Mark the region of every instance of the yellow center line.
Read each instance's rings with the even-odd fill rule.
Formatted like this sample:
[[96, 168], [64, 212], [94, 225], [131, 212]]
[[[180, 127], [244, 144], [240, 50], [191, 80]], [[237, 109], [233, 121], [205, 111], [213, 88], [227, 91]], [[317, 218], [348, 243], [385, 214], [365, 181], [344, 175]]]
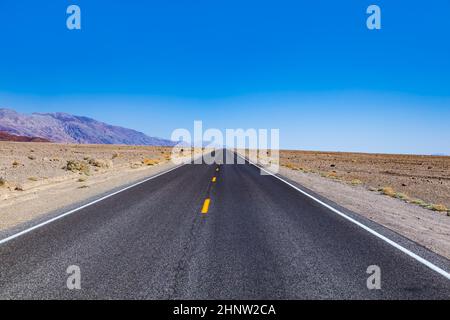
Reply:
[[216, 182], [217, 178], [215, 177], [213, 177], [212, 180], [212, 182]]
[[208, 213], [208, 211], [210, 203], [210, 199], [208, 198], [206, 199], [205, 199], [202, 209], [201, 213], [204, 214]]

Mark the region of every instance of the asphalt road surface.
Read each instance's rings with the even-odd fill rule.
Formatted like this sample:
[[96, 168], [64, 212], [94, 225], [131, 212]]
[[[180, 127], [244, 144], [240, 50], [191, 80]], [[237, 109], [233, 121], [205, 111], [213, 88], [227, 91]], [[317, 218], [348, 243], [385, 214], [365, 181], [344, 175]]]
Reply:
[[[262, 176], [256, 167], [248, 163], [244, 165], [233, 164], [211, 165], [185, 165], [20, 236], [0, 245], [0, 298], [7, 299], [27, 298], [37, 299], [300, 299], [450, 299], [450, 281], [443, 276], [360, 227], [352, 223], [272, 176]], [[366, 269], [372, 265], [380, 266], [381, 273], [381, 290], [368, 290]], [[67, 268], [73, 265], [80, 267], [81, 290], [68, 290], [67, 285]]]

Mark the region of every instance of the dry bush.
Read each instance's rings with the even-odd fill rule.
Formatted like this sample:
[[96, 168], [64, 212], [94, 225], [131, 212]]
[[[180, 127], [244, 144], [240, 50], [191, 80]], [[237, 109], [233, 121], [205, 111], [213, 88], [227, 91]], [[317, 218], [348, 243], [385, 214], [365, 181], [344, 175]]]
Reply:
[[146, 158], [141, 162], [145, 165], [150, 166], [155, 165], [159, 163], [159, 161], [155, 159]]
[[132, 169], [136, 169], [142, 167], [143, 164], [140, 162], [134, 162], [130, 164], [130, 166]]
[[90, 170], [88, 163], [82, 161], [72, 160], [68, 160], [65, 167], [64, 167], [67, 171], [78, 172], [76, 171], [83, 173], [87, 175], [89, 174]]
[[112, 168], [113, 166], [113, 164], [111, 160], [97, 159], [91, 158], [88, 163], [93, 166], [95, 167], [102, 168]]
[[403, 193], [396, 193], [395, 195], [395, 199], [396, 198], [403, 200], [408, 201], [410, 200], [410, 197], [407, 195]]
[[414, 199], [410, 201], [410, 203], [425, 207], [429, 205], [428, 204], [422, 200], [420, 199]]
[[384, 187], [379, 190], [382, 194], [392, 197], [395, 197], [396, 193], [392, 187]]
[[28, 159], [33, 160], [37, 159], [36, 158], [34, 155], [30, 155], [29, 154]]
[[289, 163], [285, 164], [283, 166], [289, 169], [295, 170], [296, 168], [293, 164]]
[[5, 179], [1, 177], [0, 178], [0, 187], [6, 186], [7, 183]]
[[338, 179], [337, 173], [334, 171], [329, 171], [331, 172], [321, 173], [322, 178], [323, 177], [333, 179]]
[[36, 177], [29, 177], [28, 180], [33, 181], [38, 181], [38, 178]]
[[443, 212], [447, 212], [449, 210], [445, 205], [439, 204], [434, 204], [433, 206], [432, 204], [430, 209], [434, 211]]
[[357, 185], [361, 185], [362, 183], [362, 181], [358, 179], [353, 179], [351, 182], [351, 184], [356, 186]]

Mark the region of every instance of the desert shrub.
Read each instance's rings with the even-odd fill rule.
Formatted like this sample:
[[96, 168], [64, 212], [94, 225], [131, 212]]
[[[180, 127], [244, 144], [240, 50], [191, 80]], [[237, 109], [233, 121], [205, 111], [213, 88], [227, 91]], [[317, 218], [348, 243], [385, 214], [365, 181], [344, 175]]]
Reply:
[[159, 161], [155, 159], [146, 158], [141, 162], [145, 165], [150, 166], [155, 165], [159, 163]]
[[134, 162], [130, 164], [130, 166], [132, 169], [136, 169], [142, 167], [143, 163], [139, 162]]
[[2, 177], [0, 177], [0, 187], [2, 187], [6, 185], [6, 180]]
[[362, 184], [362, 181], [358, 179], [353, 179], [351, 182], [352, 185], [358, 185]]
[[336, 172], [332, 171], [333, 172], [329, 172], [323, 175], [325, 177], [333, 179], [337, 179], [338, 177]]
[[113, 166], [113, 164], [111, 160], [97, 159], [92, 158], [89, 160], [89, 164], [95, 167], [102, 168], [112, 168]]
[[77, 171], [87, 174], [89, 174], [90, 170], [88, 163], [82, 161], [72, 160], [68, 160], [65, 167], [64, 168], [68, 171], [76, 172]]
[[395, 198], [402, 199], [400, 200], [405, 200], [405, 201], [410, 199], [409, 196], [403, 193], [395, 193]]
[[36, 177], [29, 177], [28, 180], [33, 181], [38, 181], [38, 178]]
[[19, 164], [20, 163], [16, 160], [14, 160], [12, 164], [14, 167], [18, 166]]
[[421, 206], [426, 206], [429, 204], [426, 204], [423, 200], [419, 199], [414, 199], [410, 201], [413, 205], [414, 204]]
[[431, 205], [430, 208], [431, 210], [441, 212], [447, 212], [448, 210], [448, 209], [445, 205], [441, 204], [433, 204], [435, 205]]
[[80, 177], [78, 180], [78, 182], [84, 182], [88, 179], [85, 177]]
[[29, 154], [28, 159], [33, 160], [37, 159], [36, 158], [34, 155], [30, 155]]
[[290, 163], [286, 163], [288, 164], [284, 164], [283, 166], [289, 169], [295, 170], [296, 167], [292, 164]]
[[397, 194], [396, 193], [392, 187], [384, 187], [380, 189], [380, 192], [385, 195], [392, 197], [393, 197]]

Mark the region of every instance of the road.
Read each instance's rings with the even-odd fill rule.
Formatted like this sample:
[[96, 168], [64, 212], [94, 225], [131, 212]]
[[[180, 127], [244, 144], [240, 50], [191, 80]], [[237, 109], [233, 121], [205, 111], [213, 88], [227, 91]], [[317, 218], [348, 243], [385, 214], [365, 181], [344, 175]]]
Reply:
[[[0, 245], [0, 299], [10, 299], [255, 299], [450, 299], [450, 281], [423, 264], [272, 176], [263, 176], [255, 166], [247, 163], [243, 165], [234, 164], [210, 165], [185, 165], [29, 232]], [[366, 271], [370, 265], [379, 265], [381, 272], [381, 290], [368, 290], [366, 283], [369, 276]], [[68, 276], [66, 269], [72, 265], [79, 266], [81, 274], [81, 290], [68, 290], [66, 283]], [[204, 202], [210, 198], [209, 206]]]

